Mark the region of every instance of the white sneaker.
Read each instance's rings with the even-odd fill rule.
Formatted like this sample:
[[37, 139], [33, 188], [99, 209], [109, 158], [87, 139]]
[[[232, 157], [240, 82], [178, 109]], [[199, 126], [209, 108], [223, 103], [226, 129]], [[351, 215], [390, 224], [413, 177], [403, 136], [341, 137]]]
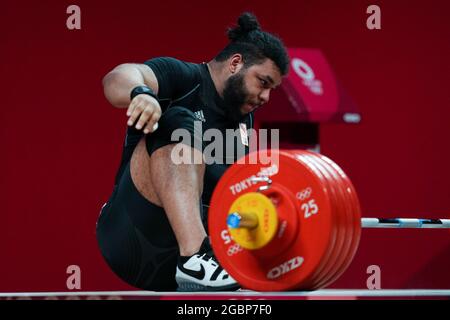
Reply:
[[239, 289], [240, 285], [222, 268], [216, 259], [210, 248], [208, 251], [209, 239], [206, 238], [199, 252], [190, 257], [179, 257], [176, 273], [176, 279], [178, 286], [177, 291], [233, 291]]

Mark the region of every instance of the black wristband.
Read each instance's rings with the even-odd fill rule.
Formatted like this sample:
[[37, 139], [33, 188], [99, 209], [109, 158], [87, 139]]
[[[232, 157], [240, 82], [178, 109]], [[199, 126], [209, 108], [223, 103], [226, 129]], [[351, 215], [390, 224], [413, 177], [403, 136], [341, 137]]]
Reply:
[[144, 85], [140, 86], [134, 87], [130, 94], [130, 100], [133, 100], [133, 98], [140, 94], [145, 94], [149, 95], [153, 97], [159, 102], [159, 100], [157, 96], [151, 88], [147, 86]]

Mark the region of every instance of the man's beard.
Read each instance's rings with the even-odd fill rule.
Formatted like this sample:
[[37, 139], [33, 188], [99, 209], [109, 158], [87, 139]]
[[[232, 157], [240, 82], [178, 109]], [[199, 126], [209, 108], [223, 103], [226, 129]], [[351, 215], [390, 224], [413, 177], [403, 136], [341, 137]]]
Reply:
[[223, 92], [223, 99], [225, 104], [228, 108], [230, 118], [235, 122], [238, 122], [243, 116], [241, 111], [241, 107], [246, 103], [248, 99], [249, 93], [245, 86], [244, 79], [244, 72], [241, 71], [236, 74], [232, 76], [226, 81], [225, 86]]

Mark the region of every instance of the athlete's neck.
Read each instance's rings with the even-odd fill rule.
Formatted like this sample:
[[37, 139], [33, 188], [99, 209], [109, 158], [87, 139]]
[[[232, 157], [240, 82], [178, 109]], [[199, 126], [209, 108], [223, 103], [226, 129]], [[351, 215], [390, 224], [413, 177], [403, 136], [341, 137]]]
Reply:
[[223, 97], [223, 92], [225, 84], [225, 82], [228, 77], [226, 73], [226, 69], [224, 67], [224, 63], [215, 61], [216, 60], [211, 60], [211, 61], [207, 63], [207, 66], [212, 79], [215, 86], [216, 90], [220, 97]]

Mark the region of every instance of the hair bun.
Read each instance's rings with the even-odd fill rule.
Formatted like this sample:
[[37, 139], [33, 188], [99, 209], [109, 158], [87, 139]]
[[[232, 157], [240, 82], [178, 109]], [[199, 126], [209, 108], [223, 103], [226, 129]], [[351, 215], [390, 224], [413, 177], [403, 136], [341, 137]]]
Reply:
[[256, 17], [256, 16], [251, 13], [247, 12], [243, 12], [239, 17], [238, 20], [238, 26], [234, 28], [228, 30], [228, 36], [230, 40], [234, 41], [238, 40], [246, 35], [250, 32], [256, 30], [261, 30], [260, 25]]
[[238, 24], [243, 32], [247, 33], [254, 30], [260, 30], [260, 26], [256, 16], [251, 13], [247, 12], [244, 13], [240, 15], [238, 19]]

